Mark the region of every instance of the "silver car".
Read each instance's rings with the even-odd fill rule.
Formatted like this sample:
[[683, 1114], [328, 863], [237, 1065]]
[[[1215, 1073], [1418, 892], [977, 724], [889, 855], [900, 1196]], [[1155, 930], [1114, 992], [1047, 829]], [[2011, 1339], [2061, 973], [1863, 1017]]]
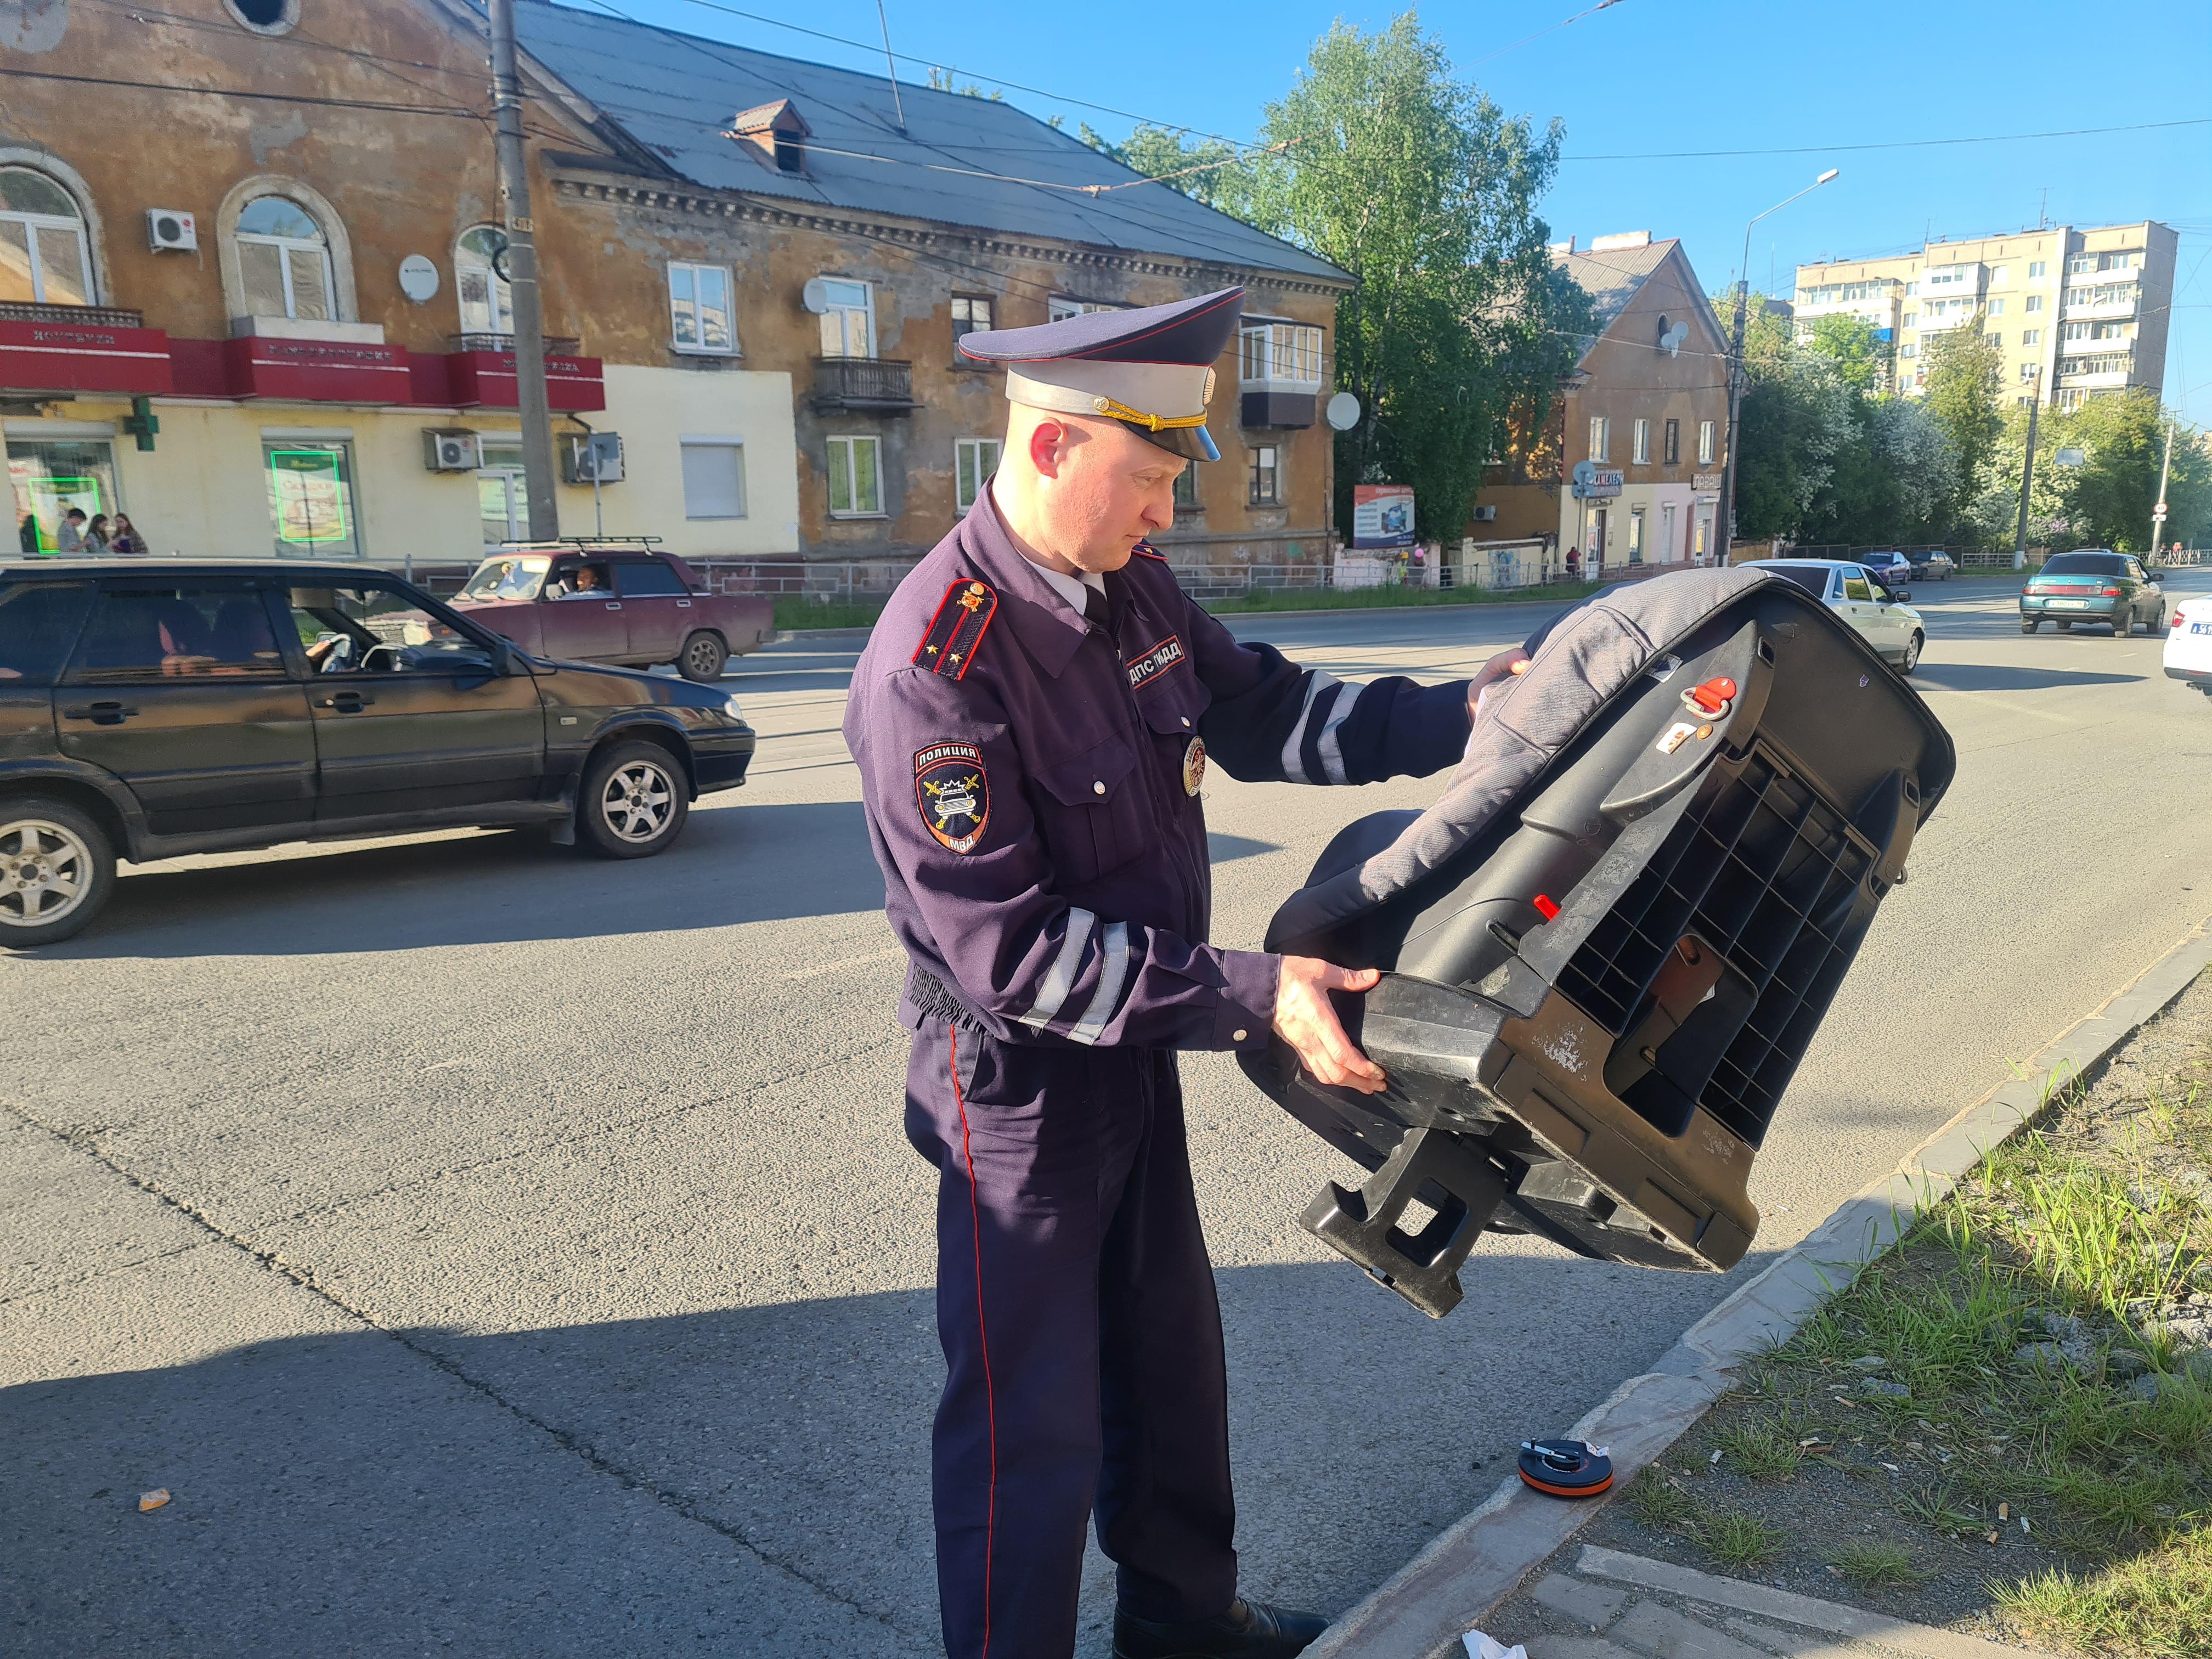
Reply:
[[1816, 595], [1904, 675], [1914, 672], [1925, 645], [1925, 628], [1920, 613], [1911, 606], [1890, 599], [1869, 571], [1857, 563], [1811, 559], [1778, 559], [1750, 562], [1745, 568], [1772, 571]]

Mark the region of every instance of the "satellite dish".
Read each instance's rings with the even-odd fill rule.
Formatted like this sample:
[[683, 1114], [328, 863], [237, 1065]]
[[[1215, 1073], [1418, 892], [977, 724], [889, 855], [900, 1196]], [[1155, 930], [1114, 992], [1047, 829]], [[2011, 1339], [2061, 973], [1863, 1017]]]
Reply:
[[1676, 322], [1662, 334], [1659, 343], [1670, 357], [1677, 357], [1689, 331], [1686, 322]]
[[1325, 418], [1331, 428], [1338, 431], [1347, 431], [1356, 425], [1360, 417], [1361, 406], [1356, 395], [1349, 392], [1339, 392], [1329, 399], [1325, 408]]
[[830, 307], [826, 284], [817, 277], [807, 280], [802, 289], [802, 302], [805, 310], [817, 315], [824, 313]]
[[403, 292], [410, 301], [419, 305], [427, 302], [437, 294], [440, 284], [439, 273], [434, 264], [426, 257], [417, 254], [406, 257], [398, 266], [398, 279]]

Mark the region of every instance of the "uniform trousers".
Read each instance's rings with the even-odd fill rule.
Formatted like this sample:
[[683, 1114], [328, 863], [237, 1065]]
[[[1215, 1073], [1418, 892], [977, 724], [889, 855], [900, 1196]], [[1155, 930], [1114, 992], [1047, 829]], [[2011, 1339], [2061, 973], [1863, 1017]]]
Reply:
[[939, 1169], [938, 1317], [948, 1376], [933, 1430], [933, 1490], [942, 1628], [951, 1659], [1058, 1659], [1073, 1652], [1086, 1518], [1094, 1515], [1101, 1551], [1117, 1564], [1119, 1603], [1139, 1617], [1169, 1621], [1209, 1617], [1227, 1609], [1237, 1594], [1224, 1362], [1218, 1299], [1194, 1198], [1176, 1056], [1166, 1050], [1006, 1044], [971, 1026], [926, 1014], [915, 1035], [908, 1080], [907, 1136]]

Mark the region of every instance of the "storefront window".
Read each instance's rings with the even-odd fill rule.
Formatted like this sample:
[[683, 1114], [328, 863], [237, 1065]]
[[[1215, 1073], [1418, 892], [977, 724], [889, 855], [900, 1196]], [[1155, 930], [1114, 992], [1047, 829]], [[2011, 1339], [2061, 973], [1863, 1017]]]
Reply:
[[281, 557], [357, 557], [362, 553], [350, 443], [337, 441], [271, 441], [264, 444], [264, 469], [276, 552]]
[[82, 510], [88, 523], [95, 514], [114, 515], [118, 507], [112, 445], [106, 439], [30, 440], [11, 438], [7, 441], [8, 460], [21, 551], [56, 552], [64, 516], [72, 507]]

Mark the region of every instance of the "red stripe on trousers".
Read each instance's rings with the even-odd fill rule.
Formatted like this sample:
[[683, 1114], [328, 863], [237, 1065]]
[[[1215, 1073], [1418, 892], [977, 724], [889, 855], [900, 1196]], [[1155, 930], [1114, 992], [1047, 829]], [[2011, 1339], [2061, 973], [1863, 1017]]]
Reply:
[[957, 1075], [957, 1026], [949, 1028], [951, 1085], [961, 1121], [963, 1158], [969, 1182], [980, 1346], [985, 1378], [989, 1445], [990, 1481], [987, 1502], [986, 1555], [984, 1571], [983, 1642], [981, 1654], [988, 1656], [990, 1638], [992, 1559], [994, 1547], [996, 1480], [997, 1476], [994, 1389], [989, 1357], [981, 1257], [980, 1213], [966, 1109]]

